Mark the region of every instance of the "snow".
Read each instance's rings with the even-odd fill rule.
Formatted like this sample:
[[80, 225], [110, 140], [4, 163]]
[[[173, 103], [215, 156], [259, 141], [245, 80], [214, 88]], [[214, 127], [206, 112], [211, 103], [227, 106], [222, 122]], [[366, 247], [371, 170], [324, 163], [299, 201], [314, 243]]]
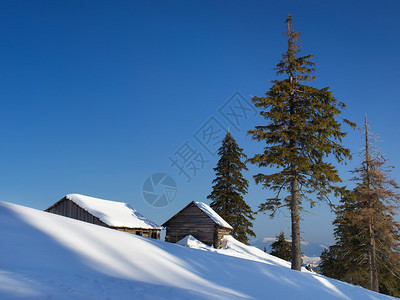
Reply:
[[205, 213], [219, 225], [225, 228], [233, 229], [231, 226], [209, 206], [206, 204], [202, 202], [195, 202], [196, 205]]
[[[190, 234], [178, 242], [179, 245], [189, 247], [195, 249], [199, 249], [205, 251], [213, 252], [225, 255], [251, 260], [269, 264], [279, 265], [290, 269], [290, 263], [284, 260], [266, 253], [258, 248], [252, 246], [248, 246], [238, 241], [229, 235], [224, 236], [222, 240], [220, 249], [216, 249], [203, 243], [192, 236]], [[304, 267], [303, 271], [309, 272]]]
[[129, 206], [128, 204], [120, 202], [106, 200], [77, 194], [67, 194], [65, 197], [92, 214], [111, 227], [126, 227], [133, 228], [156, 229], [162, 229], [160, 226], [151, 221]]
[[103, 300], [154, 299], [348, 299], [393, 299], [384, 295], [309, 272], [299, 272], [291, 270], [286, 262], [271, 256], [258, 249], [244, 245], [228, 236], [224, 238], [224, 249], [216, 249], [206, 246], [190, 237], [186, 239], [186, 244], [199, 245], [195, 249], [134, 235], [21, 206], [0, 201], [0, 300], [19, 299], [39, 300], [46, 299], [69, 300]]
[[177, 242], [178, 245], [185, 246], [190, 248], [203, 250], [211, 252], [215, 252], [216, 251], [214, 248], [207, 245], [201, 242], [195, 238], [191, 235], [189, 235]]

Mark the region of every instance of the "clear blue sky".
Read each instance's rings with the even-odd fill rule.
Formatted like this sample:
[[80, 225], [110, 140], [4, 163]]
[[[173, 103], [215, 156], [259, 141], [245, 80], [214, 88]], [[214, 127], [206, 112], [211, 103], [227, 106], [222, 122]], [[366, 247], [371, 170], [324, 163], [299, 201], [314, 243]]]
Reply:
[[[400, 73], [399, 14], [400, 2], [396, 1], [83, 1], [1, 1], [0, 6], [0, 131], [2, 143], [0, 159], [0, 199], [44, 210], [67, 193], [77, 193], [127, 202], [154, 221], [162, 223], [190, 201], [205, 201], [210, 190], [217, 158], [203, 149], [193, 136], [212, 117], [231, 132], [245, 152], [251, 155], [261, 150], [261, 146], [246, 136], [246, 131], [262, 121], [259, 117], [244, 119], [236, 129], [218, 111], [235, 92], [240, 92], [248, 101], [253, 95], [262, 96], [276, 77], [273, 69], [285, 48], [284, 21], [288, 13], [293, 14], [295, 30], [300, 31], [304, 54], [314, 54], [317, 65], [317, 79], [313, 84], [318, 87], [330, 86], [335, 96], [348, 105], [343, 115], [361, 125], [366, 112], [373, 131], [380, 135], [383, 142], [379, 146], [392, 165], [399, 167], [399, 91]], [[177, 181], [178, 197], [166, 208], [153, 208], [142, 199], [141, 190], [145, 178], [154, 172], [167, 172]], [[304, 216], [302, 225], [303, 237], [310, 242], [332, 242], [331, 222], [334, 216], [324, 204]], [[209, 161], [188, 182], [171, 163], [170, 159], [186, 141]], [[291, 224], [287, 212], [272, 220], [261, 214], [254, 223], [257, 237], [273, 236]], [[357, 152], [362, 146], [361, 132], [352, 131], [344, 142], [355, 154], [353, 163], [339, 168], [343, 178], [350, 178], [348, 171], [359, 162]], [[254, 209], [269, 193], [254, 185], [251, 176], [259, 171], [252, 167], [245, 175], [252, 182], [246, 200]], [[400, 172], [398, 168], [392, 174], [399, 179]]]

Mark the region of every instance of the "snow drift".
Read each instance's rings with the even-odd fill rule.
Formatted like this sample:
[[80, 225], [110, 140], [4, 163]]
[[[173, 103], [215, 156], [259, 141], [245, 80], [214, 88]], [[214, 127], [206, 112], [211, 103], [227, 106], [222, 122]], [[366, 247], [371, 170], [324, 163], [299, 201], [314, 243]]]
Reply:
[[257, 259], [258, 252], [252, 253], [252, 249], [228, 237], [226, 243], [225, 249], [214, 251], [198, 250], [117, 231], [29, 208], [7, 203], [0, 202], [0, 234], [1, 238], [0, 259], [0, 299], [97, 299], [266, 299], [387, 299], [391, 298], [361, 288], [307, 272], [297, 272], [291, 270], [277, 258], [264, 256]]
[[[192, 236], [188, 234], [184, 239], [180, 240], [177, 244], [195, 249], [199, 249], [204, 251], [213, 252], [221, 254], [260, 262], [275, 265], [279, 265], [290, 269], [291, 265], [289, 262], [279, 258], [266, 253], [255, 247], [249, 246], [242, 243], [238, 241], [231, 236], [230, 235], [224, 236], [221, 242], [221, 249], [216, 249], [201, 242]], [[302, 271], [309, 272], [306, 268], [302, 268]]]

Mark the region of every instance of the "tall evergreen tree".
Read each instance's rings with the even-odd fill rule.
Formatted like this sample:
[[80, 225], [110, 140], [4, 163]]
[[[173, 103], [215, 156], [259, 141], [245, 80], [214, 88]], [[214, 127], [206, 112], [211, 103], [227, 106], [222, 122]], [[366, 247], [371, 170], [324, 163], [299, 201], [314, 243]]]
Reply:
[[365, 119], [365, 145], [362, 153], [363, 159], [361, 166], [353, 171], [356, 175], [353, 179], [356, 183], [356, 187], [349, 197], [342, 198], [341, 205], [337, 211], [337, 216], [334, 222], [336, 243], [332, 246], [322, 255], [321, 270], [325, 275], [329, 276], [394, 296], [400, 297], [400, 256], [399, 237], [400, 224], [393, 219], [400, 202], [400, 195], [394, 191], [399, 188], [395, 181], [389, 178], [389, 170], [385, 166], [385, 160], [381, 154], [374, 154], [374, 147], [370, 140], [370, 134], [367, 122]]
[[222, 146], [219, 149], [218, 155], [220, 156], [217, 166], [214, 170], [217, 176], [213, 181], [213, 189], [211, 193], [207, 198], [212, 200], [211, 207], [224, 219], [233, 227], [232, 236], [244, 243], [248, 243], [248, 236], [256, 236], [250, 228], [253, 226], [251, 220], [254, 220], [253, 213], [242, 197], [247, 193], [248, 186], [248, 182], [242, 175], [242, 170], [248, 170], [241, 158], [247, 158], [230, 133], [228, 132], [222, 142]]
[[271, 250], [270, 254], [283, 259], [287, 261], [291, 261], [292, 256], [291, 243], [289, 243], [285, 238], [283, 230], [277, 237], [276, 235], [276, 240], [271, 246], [272, 252]]
[[[314, 201], [306, 195], [315, 192], [317, 200], [326, 200], [330, 192], [338, 195], [341, 190], [334, 184], [341, 181], [336, 169], [332, 164], [325, 161], [326, 156], [331, 154], [339, 163], [347, 158], [351, 158], [350, 151], [341, 145], [342, 139], [346, 134], [341, 129], [341, 124], [337, 119], [345, 105], [335, 99], [328, 88], [318, 89], [302, 83], [314, 79], [314, 63], [310, 60], [313, 55], [299, 56], [300, 49], [299, 34], [293, 30], [291, 15], [286, 19], [288, 44], [287, 48], [276, 68], [278, 75], [285, 75], [285, 79], [273, 81], [273, 86], [266, 93], [266, 97], [253, 97], [252, 102], [261, 110], [260, 114], [269, 122], [265, 125], [258, 126], [248, 132], [254, 140], [266, 142], [266, 146], [263, 151], [248, 160], [260, 167], [269, 167], [273, 174], [258, 174], [254, 176], [256, 183], [275, 192], [274, 197], [266, 199], [259, 207], [259, 211], [271, 210], [272, 218], [276, 210], [284, 206], [288, 206], [291, 214], [292, 260], [292, 269], [301, 270], [300, 225], [300, 214], [301, 200], [307, 198], [313, 207]], [[282, 198], [282, 191], [287, 191], [289, 195]], [[354, 127], [354, 124], [344, 119], [344, 122]]]

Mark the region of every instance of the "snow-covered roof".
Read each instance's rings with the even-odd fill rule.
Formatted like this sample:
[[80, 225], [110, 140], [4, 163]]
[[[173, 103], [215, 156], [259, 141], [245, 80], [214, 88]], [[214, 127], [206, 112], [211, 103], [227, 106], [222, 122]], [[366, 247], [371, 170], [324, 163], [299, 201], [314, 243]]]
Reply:
[[198, 207], [212, 219], [214, 220], [214, 222], [221, 226], [225, 228], [233, 229], [231, 226], [209, 206], [206, 204], [202, 202], [194, 202]]
[[93, 215], [97, 217], [106, 224], [112, 227], [126, 227], [133, 228], [156, 229], [163, 229], [159, 226], [145, 217], [125, 203], [112, 201], [76, 194], [69, 194], [64, 197], [70, 200]]

